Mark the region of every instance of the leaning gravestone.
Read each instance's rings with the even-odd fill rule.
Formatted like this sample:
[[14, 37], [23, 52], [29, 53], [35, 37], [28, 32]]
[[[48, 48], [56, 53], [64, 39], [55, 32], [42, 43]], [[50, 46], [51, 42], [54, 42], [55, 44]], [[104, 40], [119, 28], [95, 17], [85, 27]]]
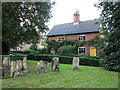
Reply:
[[54, 57], [51, 63], [51, 67], [52, 71], [57, 71], [55, 70], [59, 71], [59, 58], [58, 57]]
[[78, 57], [74, 57], [73, 59], [72, 68], [73, 70], [79, 68], [79, 58]]

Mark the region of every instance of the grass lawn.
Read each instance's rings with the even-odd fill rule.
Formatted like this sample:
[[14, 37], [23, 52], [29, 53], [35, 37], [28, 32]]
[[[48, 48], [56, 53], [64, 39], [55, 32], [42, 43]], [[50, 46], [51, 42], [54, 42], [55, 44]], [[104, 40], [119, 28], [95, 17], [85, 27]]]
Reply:
[[33, 61], [29, 60], [27, 61], [29, 73], [24, 76], [20, 76], [12, 78], [7, 78], [2, 80], [2, 88], [118, 88], [118, 73], [116, 72], [108, 71], [103, 69], [99, 67], [84, 66], [80, 65], [78, 70], [72, 70], [72, 65], [68, 64], [60, 64], [60, 72], [52, 72], [50, 69], [50, 67], [48, 63], [47, 72], [45, 73], [37, 74], [36, 67], [37, 69], [37, 61]]

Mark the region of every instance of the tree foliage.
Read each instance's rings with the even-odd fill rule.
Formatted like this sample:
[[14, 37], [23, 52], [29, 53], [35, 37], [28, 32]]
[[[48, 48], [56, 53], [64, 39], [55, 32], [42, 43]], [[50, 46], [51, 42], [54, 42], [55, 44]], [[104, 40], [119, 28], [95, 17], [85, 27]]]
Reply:
[[39, 38], [40, 38], [39, 35], [40, 33], [44, 33], [47, 29], [48, 31], [48, 25], [47, 27], [46, 22], [48, 22], [52, 15], [51, 14], [51, 8], [52, 8], [54, 3], [48, 2], [8, 2], [3, 2], [2, 5], [2, 43], [3, 53], [4, 53], [10, 49], [8, 48], [13, 48], [19, 45], [19, 44], [23, 44], [23, 42], [29, 44], [34, 42], [38, 42]]
[[100, 20], [102, 24], [102, 26], [101, 31], [104, 36], [105, 36], [104, 41], [105, 45], [106, 46], [102, 47], [103, 51], [104, 59], [101, 64], [102, 64], [103, 67], [110, 70], [120, 71], [120, 2], [100, 2], [97, 4], [95, 5], [100, 9], [102, 9], [102, 13], [101, 14]]
[[32, 43], [32, 44], [29, 49], [32, 50], [37, 50], [37, 43]]

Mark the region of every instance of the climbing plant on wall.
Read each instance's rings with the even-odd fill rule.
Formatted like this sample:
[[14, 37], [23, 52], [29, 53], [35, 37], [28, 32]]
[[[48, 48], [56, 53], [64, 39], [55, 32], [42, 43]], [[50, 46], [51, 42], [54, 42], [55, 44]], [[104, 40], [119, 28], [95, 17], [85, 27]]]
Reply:
[[[59, 42], [54, 40], [48, 41], [49, 40], [46, 41], [47, 45], [48, 54], [49, 52], [50, 54], [50, 50], [53, 49], [57, 52], [57, 51], [61, 46], [70, 45], [76, 47], [79, 47], [85, 45], [91, 45], [95, 47], [100, 47], [99, 43], [100, 44], [102, 40], [102, 38], [100, 38], [100, 34], [99, 34], [97, 35], [92, 39], [88, 40], [90, 41], [85, 41], [71, 40], [64, 40], [63, 42]], [[77, 52], [77, 48], [76, 49]]]

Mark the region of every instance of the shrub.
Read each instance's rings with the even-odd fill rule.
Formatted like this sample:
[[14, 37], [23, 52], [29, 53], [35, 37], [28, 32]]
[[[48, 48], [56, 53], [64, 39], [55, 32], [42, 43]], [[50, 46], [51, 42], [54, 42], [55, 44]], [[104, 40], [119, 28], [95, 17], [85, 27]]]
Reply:
[[107, 56], [102, 60], [101, 60], [100, 64], [101, 62], [101, 66], [108, 70], [117, 71], [119, 71], [120, 73], [120, 55], [119, 57], [120, 53], [119, 51], [117, 52], [115, 52], [111, 54], [108, 56]]
[[68, 45], [67, 45], [60, 47], [58, 50], [58, 54], [61, 55], [67, 56], [71, 55], [75, 55], [77, 50], [76, 51], [76, 47], [74, 46]]
[[42, 54], [47, 54], [47, 48], [42, 48], [44, 49], [41, 49]]

